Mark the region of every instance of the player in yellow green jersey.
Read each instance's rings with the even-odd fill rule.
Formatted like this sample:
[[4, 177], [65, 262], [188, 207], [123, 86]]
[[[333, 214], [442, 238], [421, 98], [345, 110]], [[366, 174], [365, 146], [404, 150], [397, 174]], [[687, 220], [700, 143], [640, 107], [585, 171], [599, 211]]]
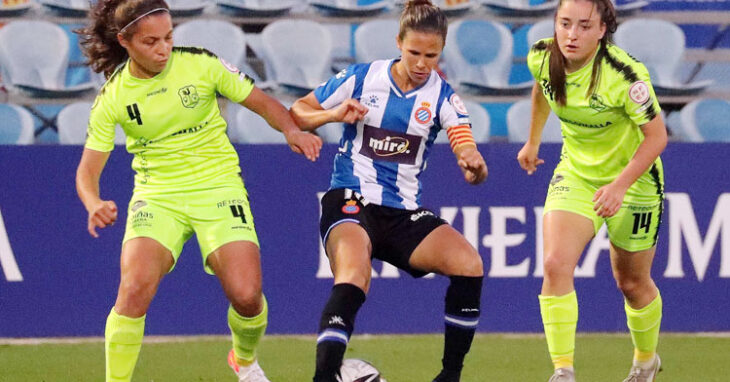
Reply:
[[267, 304], [263, 295], [259, 248], [247, 193], [240, 175], [239, 159], [226, 134], [226, 124], [218, 109], [216, 93], [259, 113], [274, 128], [283, 132], [291, 149], [315, 161], [321, 147], [321, 140], [314, 135], [300, 131], [283, 106], [254, 86], [253, 81], [235, 67], [203, 49], [173, 47], [172, 22], [167, 4], [162, 0], [102, 0], [93, 8], [91, 24], [80, 31], [83, 47], [93, 70], [106, 73], [107, 81], [97, 97], [90, 116], [87, 141], [77, 172], [77, 191], [88, 212], [88, 230], [93, 237], [98, 237], [96, 230], [114, 223], [117, 217], [116, 203], [99, 198], [99, 178], [113, 147], [115, 127], [119, 123], [125, 132], [127, 150], [134, 155], [132, 166], [136, 172], [134, 193], [129, 203], [127, 223], [121, 254], [121, 277], [116, 301], [107, 319], [105, 332], [106, 381], [130, 381], [142, 342], [146, 312], [163, 276], [172, 270], [186, 240], [196, 233], [206, 271], [217, 276], [230, 303], [228, 319], [233, 345], [228, 358], [240, 381], [268, 381], [256, 360], [256, 347], [267, 326]]
[[551, 109], [560, 118], [563, 140], [561, 158], [548, 188], [543, 219], [544, 253], [544, 278], [539, 301], [548, 347], [555, 371], [549, 382], [575, 382], [573, 362], [578, 307], [573, 278], [574, 270], [585, 247], [605, 221], [608, 229], [612, 270], [618, 286], [624, 297], [628, 325], [635, 348], [632, 367], [625, 382], [654, 381], [661, 362], [656, 352], [663, 302], [650, 274], [662, 211], [663, 193], [663, 169], [659, 157], [667, 142], [666, 130], [660, 115], [660, 109], [645, 66], [611, 43], [611, 36], [616, 28], [616, 16], [611, 0], [561, 0], [556, 11], [554, 37], [536, 42], [528, 53], [528, 66], [536, 81], [532, 94], [532, 112], [529, 138], [517, 157], [522, 168], [532, 175], [543, 161], [538, 156], [542, 129]]

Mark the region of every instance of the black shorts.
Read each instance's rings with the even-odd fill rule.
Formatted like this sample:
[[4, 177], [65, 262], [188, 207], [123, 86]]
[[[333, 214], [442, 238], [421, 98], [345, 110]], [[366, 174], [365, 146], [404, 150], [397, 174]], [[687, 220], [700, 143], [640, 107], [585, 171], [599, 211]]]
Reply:
[[438, 227], [448, 223], [427, 209], [407, 210], [372, 204], [364, 200], [361, 195], [349, 189], [340, 188], [328, 191], [321, 200], [322, 214], [320, 221], [320, 233], [326, 249], [326, 242], [329, 231], [340, 223], [351, 222], [358, 224], [366, 230], [372, 245], [372, 257], [389, 263], [409, 273], [414, 277], [421, 277], [428, 273], [412, 268], [409, 264], [409, 260], [412, 253], [425, 237]]

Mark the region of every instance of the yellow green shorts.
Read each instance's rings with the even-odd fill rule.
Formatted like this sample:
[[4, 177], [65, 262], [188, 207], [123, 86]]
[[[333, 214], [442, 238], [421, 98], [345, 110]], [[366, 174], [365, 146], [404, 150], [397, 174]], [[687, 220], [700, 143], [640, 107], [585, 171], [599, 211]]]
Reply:
[[605, 220], [610, 241], [616, 246], [630, 252], [635, 252], [648, 249], [656, 245], [663, 209], [663, 172], [661, 166], [654, 166], [630, 187], [625, 196], [621, 208], [614, 216], [607, 218], [599, 217], [594, 210], [593, 196], [600, 186], [592, 184], [575, 174], [566, 166], [558, 165], [549, 186], [545, 204], [544, 213], [556, 210], [572, 212], [586, 217], [592, 221], [594, 226], [594, 232], [598, 232]]
[[185, 242], [195, 233], [198, 240], [205, 270], [209, 274], [215, 273], [207, 264], [208, 255], [225, 244], [236, 241], [249, 241], [259, 245], [246, 189], [242, 183], [198, 191], [152, 195], [141, 193], [135, 193], [129, 203], [125, 235], [123, 242], [139, 237], [148, 237], [154, 239], [170, 250], [176, 263]]

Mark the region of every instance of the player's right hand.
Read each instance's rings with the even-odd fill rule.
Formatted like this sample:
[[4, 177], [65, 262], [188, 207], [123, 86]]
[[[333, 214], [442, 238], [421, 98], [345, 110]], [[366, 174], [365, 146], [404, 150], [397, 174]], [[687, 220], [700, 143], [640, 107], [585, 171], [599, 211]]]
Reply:
[[334, 114], [333, 119], [334, 122], [342, 122], [350, 124], [354, 123], [357, 121], [362, 120], [369, 110], [366, 106], [362, 105], [359, 101], [351, 98], [346, 100], [332, 110]]
[[543, 164], [545, 161], [539, 158], [538, 159], [539, 145], [533, 144], [529, 142], [526, 142], [522, 149], [518, 152], [517, 159], [521, 167], [526, 171], [528, 175], [532, 175], [537, 169], [537, 166]]
[[113, 225], [117, 218], [117, 207], [114, 201], [108, 201], [100, 200], [89, 209], [88, 224], [88, 231], [93, 238], [98, 238], [98, 233], [96, 232], [96, 228], [104, 228], [108, 225]]

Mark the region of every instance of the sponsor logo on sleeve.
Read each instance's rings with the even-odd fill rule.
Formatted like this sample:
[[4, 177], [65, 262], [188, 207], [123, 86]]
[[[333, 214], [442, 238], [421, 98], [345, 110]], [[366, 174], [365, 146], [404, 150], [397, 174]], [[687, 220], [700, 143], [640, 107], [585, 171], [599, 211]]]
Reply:
[[637, 81], [632, 84], [629, 89], [629, 97], [634, 103], [639, 104], [643, 104], [649, 100], [650, 96], [649, 88], [645, 82], [641, 81]]
[[454, 108], [457, 112], [463, 115], [468, 115], [468, 112], [462, 100], [456, 93], [452, 94], [449, 100], [450, 103]]
[[239, 69], [234, 65], [230, 63], [229, 63], [221, 57], [219, 57], [219, 59], [223, 66], [229, 71], [233, 73], [239, 73]]

